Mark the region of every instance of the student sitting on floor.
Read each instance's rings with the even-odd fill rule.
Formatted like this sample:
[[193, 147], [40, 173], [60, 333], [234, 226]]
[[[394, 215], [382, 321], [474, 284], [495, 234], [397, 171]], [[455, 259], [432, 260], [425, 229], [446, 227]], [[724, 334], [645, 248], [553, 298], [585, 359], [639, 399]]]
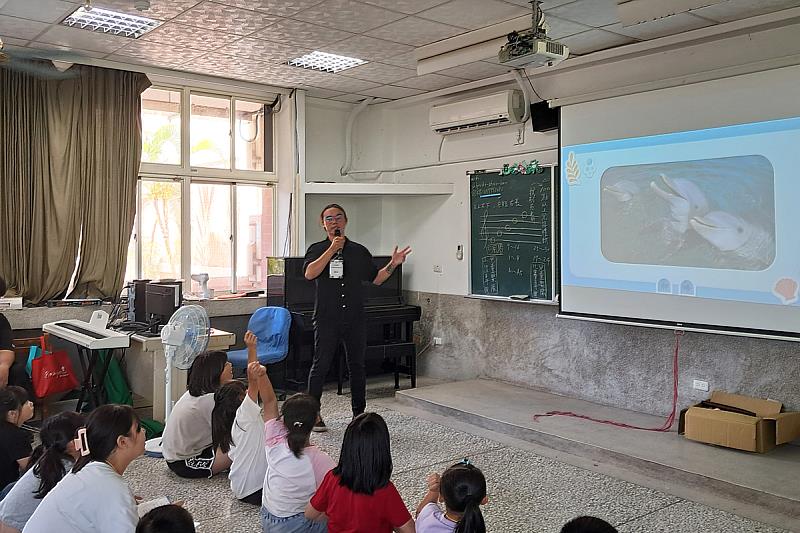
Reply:
[[390, 480], [393, 469], [388, 428], [383, 418], [376, 413], [363, 413], [352, 420], [345, 432], [338, 465], [328, 473], [306, 508], [305, 515], [312, 520], [323, 520], [327, 515], [329, 532], [368, 533], [415, 533], [415, 524], [396, 488]]
[[212, 433], [214, 444], [227, 453], [232, 462], [229, 474], [231, 489], [236, 498], [248, 503], [260, 506], [262, 501], [262, 488], [266, 472], [267, 462], [264, 447], [264, 425], [266, 420], [258, 403], [259, 392], [263, 398], [276, 398], [266, 375], [266, 369], [258, 363], [256, 356], [257, 337], [247, 330], [244, 341], [248, 348], [248, 386], [245, 394], [245, 387], [239, 381], [233, 381], [221, 387], [215, 395], [215, 405], [212, 415]]
[[174, 406], [163, 433], [162, 442], [162, 454], [169, 468], [180, 477], [189, 478], [208, 478], [229, 468], [231, 463], [226, 453], [213, 447], [211, 418], [214, 405], [214, 394], [220, 386], [232, 380], [232, 368], [225, 353], [220, 351], [212, 351], [199, 354], [192, 364], [187, 377], [187, 390]]
[[[320, 403], [312, 396], [300, 392], [290, 397], [282, 404], [280, 419], [278, 417], [277, 400], [270, 384], [262, 393], [264, 407], [267, 471], [263, 483], [261, 519], [263, 533], [324, 533], [329, 530], [324, 522], [312, 522], [305, 517], [304, 512], [309, 501], [335, 463], [325, 452], [310, 444], [310, 436], [314, 426], [320, 418]], [[264, 378], [269, 383], [265, 371]]]
[[[418, 533], [487, 533], [480, 505], [487, 504], [486, 481], [481, 471], [466, 460], [449, 467], [442, 475], [432, 474], [427, 477], [428, 492], [417, 508], [416, 528]], [[445, 510], [443, 513], [436, 502], [444, 500]]]
[[0, 391], [0, 490], [4, 489], [7, 485], [16, 481], [20, 476], [20, 472], [26, 470], [32, 451], [31, 443], [32, 439], [31, 433], [20, 427], [33, 417], [33, 404], [28, 399], [28, 393], [20, 386], [8, 386]]
[[76, 442], [80, 456], [73, 468], [45, 497], [34, 512], [23, 529], [23, 533], [82, 533], [91, 532], [114, 533], [133, 533], [138, 521], [137, 506], [134, 497], [122, 476], [132, 461], [144, 453], [145, 435], [139, 420], [131, 406], [110, 404], [98, 407], [88, 416], [86, 428], [79, 429]]
[[617, 533], [617, 530], [607, 522], [599, 518], [588, 516], [582, 516], [574, 519], [565, 524], [561, 530], [561, 533]]
[[84, 416], [74, 412], [64, 412], [51, 417], [44, 421], [40, 433], [41, 445], [33, 452], [28, 469], [12, 488], [6, 497], [0, 504], [0, 533], [19, 533], [42, 500], [71, 469], [78, 456], [75, 444], [76, 433], [84, 424]]
[[135, 533], [195, 533], [194, 521], [190, 513], [181, 506], [172, 504], [158, 507], [148, 512], [140, 519], [135, 531]]

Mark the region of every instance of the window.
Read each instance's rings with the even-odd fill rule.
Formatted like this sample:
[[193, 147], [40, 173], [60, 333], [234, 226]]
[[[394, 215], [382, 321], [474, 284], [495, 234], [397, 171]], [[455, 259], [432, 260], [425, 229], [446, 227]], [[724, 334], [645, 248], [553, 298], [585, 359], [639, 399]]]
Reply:
[[181, 93], [177, 91], [149, 88], [143, 92], [141, 97], [142, 111], [142, 162], [177, 165], [181, 165]]
[[273, 255], [273, 189], [269, 187], [242, 185], [236, 185], [236, 233], [237, 237], [236, 248], [236, 286], [239, 291], [259, 289], [266, 287], [267, 265], [266, 257]]
[[176, 181], [142, 180], [140, 184], [141, 206], [139, 227], [140, 227], [139, 237], [141, 260], [141, 272], [139, 277], [146, 279], [181, 278], [181, 183]]
[[190, 142], [190, 163], [192, 167], [231, 169], [230, 99], [191, 94]]
[[[232, 290], [232, 249], [231, 198], [230, 185], [220, 184], [191, 183], [191, 274], [209, 273], [208, 287], [218, 292]], [[192, 282], [192, 291], [199, 290], [199, 284]]]

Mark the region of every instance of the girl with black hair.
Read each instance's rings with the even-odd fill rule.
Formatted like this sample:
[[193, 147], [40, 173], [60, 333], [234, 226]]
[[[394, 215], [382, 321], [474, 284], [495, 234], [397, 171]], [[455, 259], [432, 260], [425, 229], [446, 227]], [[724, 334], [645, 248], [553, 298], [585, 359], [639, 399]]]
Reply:
[[283, 404], [279, 416], [277, 400], [265, 372], [262, 372], [266, 387], [261, 392], [264, 405], [265, 435], [267, 466], [263, 484], [261, 519], [263, 533], [324, 533], [328, 531], [326, 523], [309, 521], [303, 514], [310, 499], [334, 464], [329, 455], [310, 444], [310, 436], [314, 426], [319, 420], [320, 405], [317, 399], [308, 394], [298, 393], [288, 398]]
[[590, 516], [582, 516], [571, 520], [563, 526], [560, 533], [617, 533], [617, 529], [607, 522], [599, 518]]
[[21, 427], [26, 422], [33, 417], [33, 404], [29, 401], [27, 392], [20, 386], [9, 386], [0, 390], [0, 491], [10, 483], [15, 482], [20, 476], [20, 472], [26, 470], [32, 451], [31, 443], [32, 435]]
[[186, 509], [179, 505], [171, 504], [154, 508], [143, 516], [140, 520], [136, 528], [135, 533], [196, 533], [193, 517]]
[[161, 444], [163, 456], [169, 468], [180, 477], [189, 478], [208, 478], [229, 468], [231, 464], [228, 454], [213, 445], [212, 428], [212, 413], [214, 406], [214, 393], [224, 384], [232, 381], [232, 366], [227, 360], [227, 353], [220, 351], [210, 351], [199, 354], [192, 364], [187, 377], [187, 392], [183, 394], [174, 407], [163, 433]]
[[[267, 377], [265, 368], [258, 363], [256, 350], [258, 338], [248, 330], [243, 338], [248, 350], [248, 365], [247, 369], [248, 385], [246, 389], [240, 382], [234, 381], [222, 386], [215, 395], [215, 406], [212, 415], [212, 433], [214, 445], [227, 454], [232, 462], [229, 473], [231, 490], [237, 498], [246, 503], [260, 506], [262, 501], [262, 488], [267, 466], [267, 462], [264, 447], [266, 412], [271, 409], [270, 402], [274, 400], [276, 406], [277, 400]], [[265, 402], [264, 415], [259, 404], [259, 394]]]
[[[434, 473], [427, 477], [428, 492], [419, 505], [416, 513], [417, 519], [416, 523], [417, 531], [423, 533], [487, 533], [480, 505], [487, 503], [486, 480], [481, 471], [466, 460], [449, 467], [441, 476]], [[445, 507], [444, 513], [437, 504], [438, 501], [444, 501]]]
[[76, 432], [85, 424], [83, 415], [73, 412], [63, 412], [45, 420], [40, 431], [41, 444], [34, 452], [28, 469], [14, 486], [0, 505], [0, 533], [19, 533], [42, 500], [66, 474], [79, 456], [75, 446]]
[[310, 520], [322, 520], [327, 516], [329, 533], [415, 533], [414, 522], [396, 488], [390, 480], [393, 469], [388, 428], [383, 418], [376, 413], [363, 413], [352, 420], [345, 432], [338, 465], [328, 473], [306, 508], [305, 515]]
[[86, 427], [79, 430], [76, 443], [80, 456], [70, 472], [46, 495], [24, 527], [23, 533], [82, 533], [91, 532], [114, 533], [130, 533], [135, 530], [138, 520], [136, 502], [122, 475], [132, 461], [144, 453], [145, 435], [135, 411], [130, 406], [109, 404], [98, 407], [88, 417]]

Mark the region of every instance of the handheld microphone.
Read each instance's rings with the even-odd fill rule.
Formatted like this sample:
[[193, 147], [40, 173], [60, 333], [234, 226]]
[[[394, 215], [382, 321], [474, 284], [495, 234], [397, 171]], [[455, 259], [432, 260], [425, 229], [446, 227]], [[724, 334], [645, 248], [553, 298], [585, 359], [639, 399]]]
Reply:
[[338, 227], [333, 234], [337, 237], [341, 236], [341, 231]]

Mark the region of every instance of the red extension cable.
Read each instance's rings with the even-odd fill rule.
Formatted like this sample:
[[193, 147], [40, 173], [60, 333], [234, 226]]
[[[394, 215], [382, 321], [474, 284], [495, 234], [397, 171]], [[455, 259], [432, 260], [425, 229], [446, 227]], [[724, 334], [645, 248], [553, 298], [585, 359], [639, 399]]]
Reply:
[[673, 362], [673, 399], [671, 412], [661, 427], [657, 428], [647, 428], [623, 423], [610, 420], [602, 420], [571, 412], [559, 411], [550, 411], [544, 414], [537, 414], [533, 416], [533, 421], [537, 422], [539, 418], [551, 416], [564, 416], [582, 419], [628, 429], [634, 429], [647, 431], [666, 432], [670, 430], [675, 421], [678, 397], [678, 357], [680, 346], [680, 337], [684, 335], [684, 330], [675, 330], [675, 344]]

